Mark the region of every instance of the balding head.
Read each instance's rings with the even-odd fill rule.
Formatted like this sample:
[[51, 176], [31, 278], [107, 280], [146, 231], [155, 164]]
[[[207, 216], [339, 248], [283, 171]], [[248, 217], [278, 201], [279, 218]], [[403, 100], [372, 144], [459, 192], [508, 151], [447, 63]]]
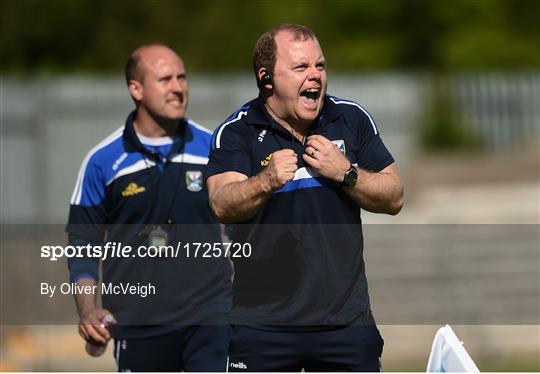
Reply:
[[161, 44], [149, 44], [136, 49], [131, 55], [126, 66], [126, 78], [129, 92], [136, 106], [138, 123], [158, 123], [162, 126], [167, 126], [166, 122], [176, 129], [178, 119], [183, 118], [188, 103], [189, 91], [189, 86], [184, 65], [179, 56], [170, 48]]
[[171, 49], [164, 44], [152, 43], [153, 44], [143, 45], [132, 52], [126, 64], [125, 71], [125, 75], [126, 83], [129, 85], [130, 80], [136, 80], [141, 82], [144, 80], [145, 72], [145, 65], [154, 63], [157, 58], [161, 57], [165, 54], [176, 58], [181, 61], [180, 57]]

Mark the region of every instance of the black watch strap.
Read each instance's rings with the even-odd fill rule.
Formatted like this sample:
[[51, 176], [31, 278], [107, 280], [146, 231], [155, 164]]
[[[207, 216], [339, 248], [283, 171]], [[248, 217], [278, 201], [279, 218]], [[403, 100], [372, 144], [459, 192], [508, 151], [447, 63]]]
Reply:
[[351, 164], [350, 168], [345, 173], [343, 181], [340, 183], [344, 186], [352, 187], [355, 186], [358, 178], [358, 172], [356, 168]]

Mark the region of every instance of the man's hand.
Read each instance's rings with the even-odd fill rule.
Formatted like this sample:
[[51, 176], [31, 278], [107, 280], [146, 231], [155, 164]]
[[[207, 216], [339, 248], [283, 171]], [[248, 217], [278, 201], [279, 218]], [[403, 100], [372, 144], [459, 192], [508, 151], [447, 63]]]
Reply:
[[292, 149], [284, 149], [273, 153], [266, 168], [255, 176], [249, 178], [241, 173], [229, 171], [209, 177], [207, 183], [212, 210], [221, 223], [230, 223], [241, 222], [253, 217], [264, 202], [268, 200], [274, 192], [282, 187], [289, 181], [293, 179], [297, 168], [298, 156]]
[[[79, 333], [81, 337], [87, 341], [103, 344], [108, 343], [106, 342], [112, 338], [107, 328], [102, 322], [106, 315], [112, 315], [112, 313], [105, 309], [95, 308], [87, 311], [82, 314], [79, 323]], [[113, 315], [113, 324], [117, 323]]]
[[264, 179], [267, 183], [270, 191], [274, 191], [279, 189], [294, 178], [295, 173], [298, 168], [297, 164], [298, 160], [297, 155], [292, 149], [283, 149], [273, 153], [266, 169], [261, 173]]
[[322, 176], [339, 183], [343, 181], [344, 176], [346, 172], [350, 167], [351, 163], [339, 150], [337, 146], [333, 142], [321, 135], [312, 135], [307, 138], [305, 153], [303, 155], [304, 161], [312, 168]]

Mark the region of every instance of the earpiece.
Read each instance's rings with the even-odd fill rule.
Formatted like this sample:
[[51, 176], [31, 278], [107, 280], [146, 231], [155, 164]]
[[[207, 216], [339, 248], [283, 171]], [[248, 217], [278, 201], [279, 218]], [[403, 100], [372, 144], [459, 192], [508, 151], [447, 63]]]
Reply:
[[264, 73], [264, 74], [261, 78], [261, 85], [263, 86], [269, 84], [273, 84], [272, 77], [272, 76], [268, 71]]

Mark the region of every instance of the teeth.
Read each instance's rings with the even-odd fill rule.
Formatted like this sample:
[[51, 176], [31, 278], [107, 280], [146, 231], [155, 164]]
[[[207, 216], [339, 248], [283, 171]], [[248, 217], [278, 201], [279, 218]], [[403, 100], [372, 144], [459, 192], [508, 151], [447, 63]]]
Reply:
[[307, 89], [306, 91], [311, 93], [315, 93], [318, 92], [318, 89], [314, 88], [310, 88], [312, 89]]

